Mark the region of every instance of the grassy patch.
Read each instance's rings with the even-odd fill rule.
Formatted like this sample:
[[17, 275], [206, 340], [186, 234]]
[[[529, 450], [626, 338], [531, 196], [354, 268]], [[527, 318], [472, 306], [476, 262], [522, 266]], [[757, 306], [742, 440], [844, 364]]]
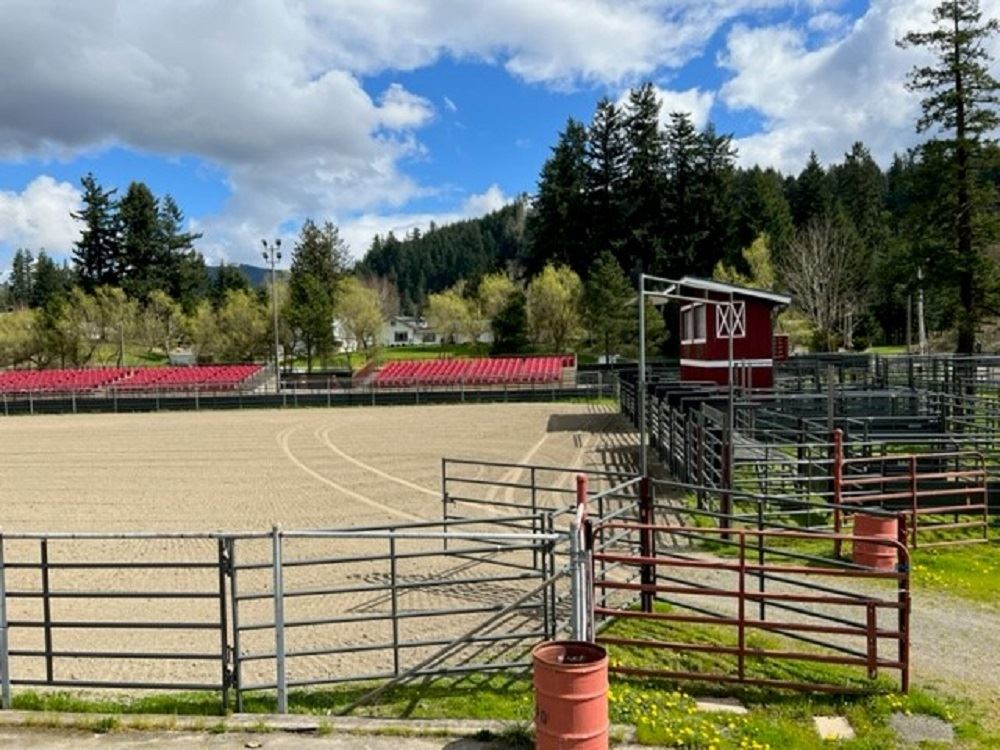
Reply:
[[219, 716], [222, 710], [218, 693], [191, 693], [159, 694], [135, 698], [124, 696], [103, 697], [99, 698], [85, 697], [64, 691], [50, 692], [16, 691], [12, 698], [13, 709], [46, 712], [125, 714], [173, 714], [203, 716]]
[[[725, 687], [713, 682], [695, 682], [683, 687], [671, 681], [613, 676], [609, 700], [611, 722], [635, 725], [639, 743], [692, 750], [808, 750], [822, 746], [811, 723], [814, 715], [845, 715], [858, 734], [857, 739], [834, 745], [842, 750], [877, 750], [897, 746], [889, 721], [894, 712], [932, 715], [954, 724], [959, 750], [983, 750], [1000, 746], [1000, 735], [981, 708], [970, 702], [915, 688], [907, 697], [893, 693], [889, 682], [869, 683], [863, 672], [842, 666], [788, 661], [747, 659], [748, 676], [873, 687], [880, 691], [873, 694], [816, 695], [749, 687]], [[483, 733], [482, 738], [501, 741], [512, 747], [531, 747], [530, 724], [535, 709], [529, 673], [427, 678], [385, 691], [374, 703], [353, 712], [357, 715], [399, 718], [450, 718], [496, 720], [509, 723], [502, 732]], [[94, 701], [63, 694], [19, 693], [14, 706], [42, 710], [98, 711], [113, 714], [134, 712], [201, 713], [218, 712], [217, 695], [190, 694]], [[611, 647], [612, 663], [655, 669], [681, 669], [706, 673], [732, 673], [734, 666], [732, 655], [676, 653], [664, 650]], [[736, 636], [733, 628], [622, 619], [613, 623], [605, 632], [620, 637], [732, 645]], [[291, 691], [288, 704], [293, 712], [323, 716], [337, 714], [375, 686], [371, 683], [320, 690]], [[696, 709], [696, 696], [723, 694], [737, 698], [750, 710], [746, 716], [703, 712]], [[271, 712], [275, 709], [273, 694], [245, 695], [244, 711]], [[79, 723], [91, 731], [112, 731], [129, 723], [113, 716]], [[749, 633], [748, 644], [762, 648], [780, 648], [784, 640], [774, 635]], [[222, 721], [205, 728], [211, 732], [227, 731]], [[266, 731], [266, 725], [261, 722], [249, 731]], [[320, 734], [329, 731], [329, 725], [321, 725]]]
[[939, 591], [996, 607], [1000, 607], [1000, 556], [1000, 541], [997, 541], [998, 531], [994, 529], [990, 531], [994, 539], [990, 543], [938, 548], [918, 549], [912, 553], [912, 584], [915, 590], [927, 589]]

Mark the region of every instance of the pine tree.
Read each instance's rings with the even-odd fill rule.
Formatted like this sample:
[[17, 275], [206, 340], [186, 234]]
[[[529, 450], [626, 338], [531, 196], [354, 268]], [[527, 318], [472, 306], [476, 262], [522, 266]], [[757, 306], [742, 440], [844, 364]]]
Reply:
[[201, 233], [183, 232], [184, 218], [183, 212], [172, 197], [167, 193], [159, 203], [158, 220], [158, 238], [165, 270], [166, 291], [187, 310], [192, 310], [197, 303], [208, 294], [208, 279], [203, 258], [194, 247], [194, 242], [202, 237]]
[[[768, 235], [771, 252], [777, 265], [783, 259], [792, 237], [794, 229], [791, 211], [783, 189], [782, 176], [776, 171], [755, 166], [749, 170], [737, 172], [734, 181], [735, 232], [733, 242], [735, 246], [743, 248], [749, 246], [762, 234]], [[729, 258], [730, 262], [739, 263], [737, 258]]]
[[82, 201], [83, 207], [80, 212], [71, 214], [73, 218], [84, 223], [80, 239], [76, 241], [73, 253], [75, 269], [80, 283], [87, 292], [103, 285], [117, 285], [119, 280], [117, 265], [120, 247], [120, 238], [113, 197], [117, 190], [104, 190], [91, 172], [81, 179], [83, 190]]
[[587, 136], [585, 127], [579, 122], [570, 118], [549, 158], [542, 168], [534, 210], [529, 217], [527, 230], [530, 238], [531, 250], [527, 271], [532, 275], [541, 270], [549, 261], [567, 265], [576, 270], [589, 266], [586, 248], [586, 210], [585, 193], [587, 176], [586, 157]]
[[588, 240], [588, 255], [596, 257], [604, 251], [621, 247], [625, 234], [623, 193], [626, 173], [626, 149], [624, 116], [618, 106], [605, 97], [599, 103], [587, 132], [586, 155], [586, 185]]
[[30, 251], [26, 249], [19, 249], [15, 252], [12, 262], [12, 268], [9, 283], [9, 292], [10, 304], [16, 309], [21, 309], [31, 306], [34, 281], [34, 260]]
[[145, 301], [153, 290], [159, 289], [166, 291], [168, 287], [169, 260], [164, 251], [160, 229], [159, 203], [149, 188], [142, 182], [131, 182], [125, 196], [118, 202], [118, 218], [121, 230], [121, 248], [117, 265], [117, 270], [121, 286], [130, 297]]
[[348, 252], [336, 226], [329, 222], [320, 227], [308, 218], [303, 224], [296, 244], [293, 250], [289, 282], [289, 319], [298, 339], [305, 349], [308, 369], [312, 370], [314, 355], [327, 356], [333, 345], [333, 324], [336, 285], [347, 269]]
[[34, 266], [33, 277], [30, 299], [31, 306], [35, 308], [45, 308], [52, 301], [67, 295], [72, 285], [72, 275], [68, 269], [59, 267], [44, 251], [40, 251]]
[[983, 302], [983, 267], [982, 247], [986, 238], [976, 235], [975, 175], [978, 159], [990, 133], [1000, 125], [1000, 118], [995, 108], [999, 101], [1000, 84], [989, 72], [990, 57], [983, 44], [1000, 30], [1000, 22], [994, 18], [984, 22], [978, 0], [944, 0], [933, 11], [934, 30], [908, 33], [899, 43], [902, 47], [928, 47], [937, 57], [936, 64], [914, 68], [910, 75], [908, 85], [911, 90], [926, 93], [917, 127], [919, 133], [936, 127], [951, 137], [941, 141], [951, 167], [951, 174], [945, 175], [954, 188], [954, 199], [949, 211], [953, 236], [953, 266], [957, 283], [959, 304], [962, 312], [958, 322], [958, 353], [971, 353], [975, 346], [975, 333]]
[[792, 183], [789, 201], [795, 226], [800, 228], [805, 226], [815, 219], [829, 218], [833, 209], [834, 197], [830, 179], [819, 161], [817, 154], [813, 150], [810, 154], [806, 167]]
[[628, 333], [637, 310], [630, 302], [636, 297], [623, 270], [610, 251], [603, 251], [591, 269], [585, 286], [583, 302], [585, 321], [591, 336], [604, 355], [605, 362], [609, 362], [612, 354], [618, 353], [623, 339]]
[[662, 257], [664, 230], [664, 197], [666, 181], [665, 166], [665, 142], [659, 126], [660, 106], [652, 83], [647, 83], [630, 91], [626, 112], [626, 136], [627, 140], [626, 177], [623, 193], [627, 208], [626, 222], [629, 232], [624, 245], [623, 264], [636, 264], [644, 271], [663, 270], [654, 267], [656, 259]]

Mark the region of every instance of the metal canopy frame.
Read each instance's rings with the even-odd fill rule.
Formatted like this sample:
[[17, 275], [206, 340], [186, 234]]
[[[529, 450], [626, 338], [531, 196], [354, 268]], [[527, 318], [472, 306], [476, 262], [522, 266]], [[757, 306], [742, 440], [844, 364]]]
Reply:
[[[684, 286], [699, 288], [691, 283], [680, 280], [659, 277], [642, 273], [639, 279], [639, 329], [638, 404], [640, 435], [640, 473], [643, 477], [648, 475], [646, 408], [646, 336], [645, 303], [646, 299], [658, 300], [665, 304], [670, 301], [692, 302], [726, 308], [733, 315], [735, 310], [734, 290], [729, 289], [729, 300], [714, 300], [707, 297], [699, 297], [683, 293]], [[731, 446], [734, 427], [735, 386], [734, 381], [734, 336], [730, 335], [728, 339], [728, 422], [727, 426], [728, 440]], [[732, 477], [732, 449], [728, 458], [729, 464], [729, 476]], [[657, 285], [657, 289], [648, 289], [649, 284]]]

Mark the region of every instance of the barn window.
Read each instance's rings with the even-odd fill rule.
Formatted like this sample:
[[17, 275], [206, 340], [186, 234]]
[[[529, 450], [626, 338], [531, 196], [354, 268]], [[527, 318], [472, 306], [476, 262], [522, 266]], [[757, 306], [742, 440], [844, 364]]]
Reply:
[[702, 343], [706, 342], [706, 306], [702, 304], [694, 304], [681, 307], [681, 339], [683, 344]]
[[746, 334], [746, 309], [744, 301], [736, 301], [731, 304], [716, 305], [716, 330], [718, 338], [743, 338]]
[[706, 331], [707, 327], [706, 318], [706, 305], [699, 304], [694, 306], [694, 334], [693, 338], [696, 343], [705, 342], [707, 334]]

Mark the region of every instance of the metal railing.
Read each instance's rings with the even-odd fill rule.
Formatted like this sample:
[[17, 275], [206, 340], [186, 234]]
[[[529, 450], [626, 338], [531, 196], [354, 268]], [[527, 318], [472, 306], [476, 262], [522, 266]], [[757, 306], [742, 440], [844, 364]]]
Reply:
[[[595, 606], [595, 615], [607, 625], [614, 620], [645, 620], [658, 629], [659, 637], [633, 637], [606, 631], [597, 638], [598, 642], [624, 649], [624, 658], [612, 662], [611, 671], [623, 675], [742, 684], [809, 691], [846, 692], [871, 689], [872, 682], [847, 683], [844, 679], [825, 681], [796, 679], [794, 668], [787, 671], [788, 677], [769, 677], [764, 674], [781, 674], [790, 663], [815, 662], [860, 668], [869, 682], [885, 669], [898, 670], [903, 692], [909, 686], [909, 567], [906, 546], [897, 541], [871, 537], [858, 540], [893, 549], [901, 562], [895, 571], [878, 571], [828, 559], [803, 565], [800, 554], [777, 547], [774, 542], [833, 540], [843, 535], [739, 529], [655, 523], [639, 524], [618, 522], [603, 523], [604, 529], [646, 532], [654, 541], [643, 554], [613, 550], [594, 553], [595, 565], [602, 562], [653, 570], [652, 579], [634, 583], [595, 573], [595, 585], [599, 590], [633, 591], [649, 598], [640, 606]], [[663, 669], [629, 664], [628, 653], [635, 650], [681, 654]], [[895, 581], [895, 594], [886, 596], [863, 586], [869, 581]], [[730, 545], [736, 552], [729, 556], [714, 555], [704, 549], [704, 540]], [[707, 668], [695, 670], [683, 666], [700, 653], [710, 655]], [[767, 616], [768, 608], [782, 612], [780, 619]], [[886, 656], [884, 642], [889, 640], [891, 653]], [[666, 536], [671, 545], [655, 541]], [[751, 664], [768, 664], [755, 671]]]
[[[288, 689], [395, 677], [426, 655], [447, 646], [450, 658], [420, 672], [438, 675], [525, 667], [528, 647], [566, 627], [567, 613], [557, 609], [555, 548], [568, 537], [541, 515], [512, 514], [488, 519], [447, 520], [360, 529], [216, 533], [0, 533], [0, 700], [10, 708], [12, 687], [39, 687], [218, 692], [223, 711], [234, 694], [238, 711], [248, 691], [275, 691], [280, 711], [287, 709]], [[477, 632], [456, 645], [455, 639], [473, 624]]]

